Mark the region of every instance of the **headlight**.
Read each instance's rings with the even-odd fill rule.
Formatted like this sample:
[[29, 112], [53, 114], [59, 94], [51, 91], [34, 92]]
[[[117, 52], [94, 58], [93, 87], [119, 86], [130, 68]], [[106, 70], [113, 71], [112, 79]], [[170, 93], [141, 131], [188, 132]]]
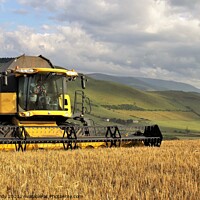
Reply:
[[18, 114], [22, 117], [30, 117], [31, 116], [31, 112], [21, 112]]
[[26, 112], [26, 116], [29, 117], [30, 116], [30, 112]]
[[14, 71], [17, 73], [21, 73], [28, 74], [32, 74], [38, 72], [36, 70], [29, 68], [19, 68]]
[[76, 71], [70, 70], [72, 71], [68, 71], [65, 73], [69, 76], [78, 76], [78, 73]]

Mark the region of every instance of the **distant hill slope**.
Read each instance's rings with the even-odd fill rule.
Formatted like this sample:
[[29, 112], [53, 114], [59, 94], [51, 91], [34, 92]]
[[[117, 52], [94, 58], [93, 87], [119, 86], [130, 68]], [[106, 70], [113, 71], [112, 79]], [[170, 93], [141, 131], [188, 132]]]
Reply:
[[[93, 105], [98, 107], [105, 108], [109, 111], [116, 108], [112, 106], [119, 106], [117, 109], [121, 109], [121, 105], [130, 105], [133, 107], [125, 108], [130, 110], [151, 111], [184, 111], [188, 112], [193, 111], [200, 115], [200, 109], [199, 105], [200, 99], [200, 93], [193, 92], [173, 91], [144, 91], [122, 84], [118, 83], [99, 80], [94, 79], [88, 76], [88, 82], [86, 83], [86, 87], [85, 91], [86, 95], [90, 98]], [[73, 82], [71, 86], [69, 84], [69, 89], [70, 87], [72, 92], [76, 88], [80, 87], [80, 83], [76, 82]], [[103, 116], [103, 110], [101, 114]], [[73, 101], [73, 93], [72, 96]]]
[[145, 91], [165, 91], [170, 90], [177, 91], [192, 92], [196, 92], [200, 93], [200, 89], [197, 88], [191, 85], [179, 82], [174, 81], [170, 81], [157, 79], [146, 78], [138, 77], [124, 77], [114, 76], [97, 73], [92, 73], [94, 74], [88, 74], [88, 76], [97, 80], [101, 80], [119, 83], [130, 86], [137, 89]]
[[[112, 125], [116, 123], [122, 124], [128, 121], [135, 121], [132, 125], [136, 125], [159, 124], [165, 135], [180, 135], [177, 137], [187, 137], [192, 135], [188, 133], [200, 132], [200, 108], [199, 104], [200, 100], [200, 93], [194, 92], [172, 91], [144, 91], [119, 83], [97, 80], [87, 76], [88, 80], [86, 84], [85, 94], [90, 98], [92, 107], [92, 113], [88, 117], [94, 120], [99, 125], [107, 124], [107, 118]], [[69, 93], [71, 97], [72, 105], [73, 105], [74, 90], [80, 89], [80, 82], [74, 81], [76, 82], [68, 82]], [[195, 134], [194, 137], [200, 136]]]

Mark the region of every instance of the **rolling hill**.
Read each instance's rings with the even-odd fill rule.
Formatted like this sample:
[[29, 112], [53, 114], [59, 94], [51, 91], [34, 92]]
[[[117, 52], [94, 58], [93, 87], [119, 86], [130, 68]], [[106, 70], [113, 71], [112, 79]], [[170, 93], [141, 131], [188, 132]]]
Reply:
[[[105, 124], [110, 123], [136, 126], [156, 123], [160, 125], [165, 137], [170, 136], [171, 137], [175, 136], [180, 138], [183, 137], [199, 137], [200, 127], [200, 109], [199, 105], [200, 99], [200, 93], [193, 92], [173, 91], [144, 91], [125, 85], [113, 82], [98, 80], [88, 77], [87, 86], [84, 93], [90, 98], [92, 107], [92, 113], [87, 117], [89, 117], [99, 124]], [[79, 82], [74, 82], [68, 87], [73, 90], [78, 87]]]
[[97, 73], [92, 73], [94, 74], [88, 74], [88, 76], [97, 80], [101, 80], [119, 83], [141, 90], [146, 91], [165, 91], [169, 90], [176, 91], [195, 92], [199, 92], [200, 94], [200, 89], [197, 88], [191, 85], [175, 81], [162, 80], [158, 79], [147, 78], [137, 77], [126, 77], [114, 76]]

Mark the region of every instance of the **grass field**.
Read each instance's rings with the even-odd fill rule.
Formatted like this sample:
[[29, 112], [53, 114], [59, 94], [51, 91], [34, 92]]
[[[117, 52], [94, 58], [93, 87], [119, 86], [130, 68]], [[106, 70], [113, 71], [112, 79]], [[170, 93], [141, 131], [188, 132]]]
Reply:
[[181, 141], [164, 141], [160, 148], [143, 147], [129, 148], [91, 149], [68, 151], [44, 151], [20, 152], [0, 152], [0, 168], [1, 172], [0, 187], [0, 199], [6, 199], [10, 198], [17, 199], [92, 199], [96, 200], [133, 199], [156, 199], [160, 200], [165, 199], [180, 199], [195, 200], [199, 199], [200, 193], [200, 170], [199, 166], [200, 160], [200, 140], [183, 140]]
[[175, 111], [133, 111], [126, 111], [120, 110], [122, 111], [118, 111], [121, 115], [132, 116], [139, 119], [139, 120], [144, 119], [145, 119], [147, 124], [157, 124], [159, 125], [164, 136], [170, 135], [173, 136], [173, 135], [179, 138], [186, 137], [184, 138], [195, 137], [199, 137], [200, 139], [200, 117], [195, 114], [191, 112]]
[[[101, 125], [105, 125], [106, 119], [118, 119], [138, 121], [140, 125], [158, 124], [163, 132], [164, 137], [169, 138], [200, 138], [200, 109], [199, 105], [200, 99], [200, 94], [196, 93], [176, 91], [162, 91], [148, 92], [142, 91], [129, 87], [119, 84], [110, 82], [95, 80], [90, 78], [87, 84], [87, 87], [85, 91], [86, 95], [91, 99], [92, 107], [92, 114], [89, 118], [91, 117], [94, 121]], [[79, 87], [75, 81], [75, 85], [72, 85], [72, 91]], [[124, 107], [121, 105], [127, 105], [127, 109], [121, 109]], [[71, 92], [72, 100], [74, 95]], [[133, 126], [136, 124], [132, 124]]]

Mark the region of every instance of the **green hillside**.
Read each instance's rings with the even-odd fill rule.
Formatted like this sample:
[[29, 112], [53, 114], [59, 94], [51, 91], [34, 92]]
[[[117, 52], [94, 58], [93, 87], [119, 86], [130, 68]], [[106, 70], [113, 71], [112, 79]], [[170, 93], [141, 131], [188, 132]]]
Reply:
[[[92, 112], [89, 117], [94, 119], [98, 124], [102, 124], [110, 123], [136, 126], [140, 125], [157, 123], [166, 137], [192, 137], [200, 136], [198, 132], [200, 132], [200, 108], [198, 105], [200, 101], [200, 94], [197, 93], [173, 91], [153, 92], [146, 92], [135, 89], [131, 87], [111, 82], [97, 80], [90, 78], [87, 83], [87, 87], [84, 91], [86, 95], [90, 98], [92, 106]], [[69, 88], [73, 91], [80, 86], [77, 81], [70, 84]], [[71, 92], [72, 98], [73, 100], [73, 95]]]
[[140, 77], [116, 76], [98, 73], [97, 73], [88, 74], [88, 76], [92, 78], [97, 80], [110, 81], [133, 87], [134, 88], [145, 91], [164, 91], [171, 90], [176, 91], [195, 92], [200, 92], [200, 89], [197, 88], [191, 85], [185, 83], [174, 81], [157, 79]]

